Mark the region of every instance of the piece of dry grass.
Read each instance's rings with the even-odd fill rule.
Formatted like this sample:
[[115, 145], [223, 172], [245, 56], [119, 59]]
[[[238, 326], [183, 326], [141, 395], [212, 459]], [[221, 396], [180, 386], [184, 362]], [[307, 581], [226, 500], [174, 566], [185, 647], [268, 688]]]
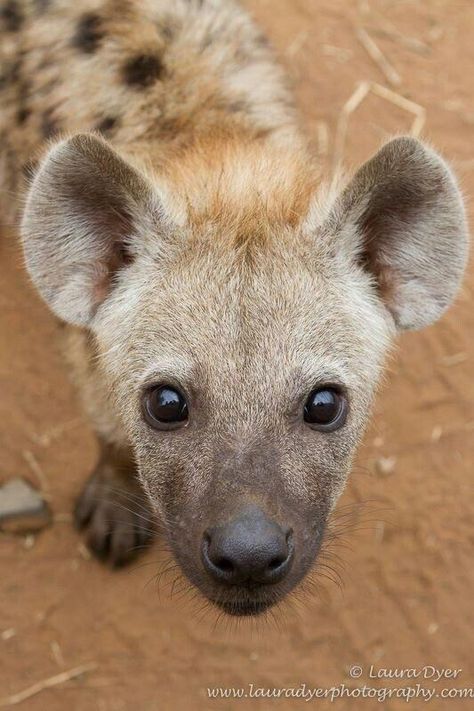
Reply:
[[366, 97], [370, 90], [370, 82], [360, 82], [352, 94], [344, 105], [339, 115], [336, 130], [334, 153], [334, 173], [338, 170], [342, 162], [347, 131], [349, 118]]
[[399, 86], [401, 83], [401, 78], [399, 74], [364, 28], [359, 26], [360, 27], [356, 27], [356, 36], [370, 57], [379, 68], [389, 83], [390, 83], [394, 86]]
[[40, 488], [43, 492], [49, 488], [49, 484], [46, 476], [43, 470], [35, 456], [30, 450], [23, 450], [22, 455], [25, 460], [38, 481]]
[[430, 53], [431, 49], [425, 42], [414, 37], [405, 35], [384, 19], [380, 18], [378, 22], [381, 26], [373, 26], [370, 28], [372, 33], [382, 37], [387, 38], [412, 52], [425, 56]]
[[54, 687], [81, 676], [86, 673], [93, 671], [98, 667], [98, 663], [92, 662], [63, 672], [40, 681], [21, 691], [5, 698], [0, 701], [0, 707], [4, 708], [16, 705], [36, 695], [46, 689]]
[[294, 57], [304, 46], [310, 35], [309, 31], [303, 30], [297, 34], [287, 47], [285, 53], [290, 58]]
[[51, 653], [53, 658], [58, 665], [58, 666], [63, 667], [65, 666], [65, 662], [61, 647], [57, 641], [53, 641], [50, 643]]
[[406, 111], [413, 114], [415, 118], [410, 129], [411, 135], [415, 137], [419, 136], [426, 120], [426, 109], [421, 105], [414, 102], [386, 87], [377, 83], [372, 82], [370, 88], [371, 91], [376, 95]]
[[352, 50], [337, 46], [328, 44], [322, 44], [321, 49], [322, 53], [326, 56], [337, 59], [339, 62], [344, 63], [348, 61], [353, 55]]
[[377, 521], [375, 527], [374, 536], [376, 543], [380, 544], [382, 543], [384, 539], [385, 529], [385, 522], [381, 521]]
[[1, 632], [0, 637], [3, 641], [7, 641], [15, 636], [16, 636], [16, 629], [14, 628], [9, 628]]
[[369, 26], [371, 33], [387, 38], [405, 48], [421, 55], [426, 55], [430, 53], [431, 47], [424, 41], [412, 36], [407, 36], [381, 14], [380, 8], [374, 9], [370, 8], [369, 3], [359, 4], [359, 14], [364, 16], [364, 23], [366, 27]]
[[388, 88], [375, 82], [361, 81], [357, 86], [353, 93], [345, 103], [339, 115], [336, 129], [335, 144], [333, 162], [333, 175], [335, 176], [339, 171], [343, 161], [344, 149], [348, 127], [349, 118], [365, 99], [369, 93], [371, 93], [397, 106], [403, 110], [414, 115], [415, 117], [410, 130], [410, 134], [415, 137], [419, 136], [426, 119], [426, 110], [420, 105], [410, 100]]
[[77, 546], [77, 548], [78, 552], [83, 559], [87, 561], [91, 560], [92, 556], [90, 550], [86, 547], [84, 543], [80, 542]]
[[35, 441], [35, 443], [43, 447], [49, 447], [54, 441], [58, 439], [66, 432], [79, 426], [84, 420], [81, 418], [75, 418], [71, 420], [54, 427], [53, 427], [41, 434], [29, 432], [30, 437]]
[[468, 359], [468, 354], [464, 352], [454, 354], [445, 356], [440, 359], [440, 364], [446, 367], [451, 367], [460, 364], [464, 362]]

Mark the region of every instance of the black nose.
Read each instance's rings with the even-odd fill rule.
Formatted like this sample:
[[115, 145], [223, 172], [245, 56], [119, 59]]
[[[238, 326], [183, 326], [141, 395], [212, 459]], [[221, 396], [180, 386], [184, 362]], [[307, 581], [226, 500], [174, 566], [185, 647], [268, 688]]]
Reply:
[[248, 583], [270, 584], [281, 581], [290, 570], [293, 554], [292, 529], [283, 530], [276, 522], [269, 520], [260, 508], [252, 507], [247, 509], [236, 518], [225, 524], [205, 531], [202, 544], [202, 559], [207, 572], [218, 581], [233, 585]]

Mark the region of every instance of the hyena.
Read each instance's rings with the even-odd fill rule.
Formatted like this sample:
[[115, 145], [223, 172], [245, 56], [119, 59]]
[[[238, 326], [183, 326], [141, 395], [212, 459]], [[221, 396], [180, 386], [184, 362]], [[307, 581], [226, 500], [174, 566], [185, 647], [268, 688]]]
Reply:
[[6, 0], [1, 1], [0, 156], [3, 219], [18, 218], [28, 273], [44, 300], [65, 326], [67, 360], [101, 445], [101, 458], [78, 501], [74, 515], [94, 554], [118, 566], [149, 538], [147, 515], [158, 518], [181, 570], [206, 598], [231, 615], [258, 614], [280, 600], [301, 581], [317, 557], [331, 512], [344, 486], [356, 446], [361, 438], [386, 354], [398, 330], [426, 327], [443, 313], [457, 292], [467, 256], [467, 229], [461, 196], [450, 168], [431, 148], [410, 137], [395, 137], [351, 177], [326, 190], [299, 123], [285, 79], [261, 33], [234, 0]]

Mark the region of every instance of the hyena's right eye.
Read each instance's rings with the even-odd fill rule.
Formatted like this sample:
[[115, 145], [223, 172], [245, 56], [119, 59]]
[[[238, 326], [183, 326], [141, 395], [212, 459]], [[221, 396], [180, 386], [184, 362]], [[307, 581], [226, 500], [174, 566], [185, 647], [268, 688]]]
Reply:
[[144, 394], [142, 402], [142, 408], [145, 419], [149, 425], [157, 429], [170, 429], [185, 424], [188, 419], [188, 406], [185, 398], [182, 393], [173, 386], [167, 384], [150, 387]]
[[330, 432], [342, 427], [346, 419], [348, 407], [347, 399], [340, 389], [330, 385], [317, 388], [313, 390], [307, 399], [304, 408], [304, 421], [314, 429], [325, 432]]

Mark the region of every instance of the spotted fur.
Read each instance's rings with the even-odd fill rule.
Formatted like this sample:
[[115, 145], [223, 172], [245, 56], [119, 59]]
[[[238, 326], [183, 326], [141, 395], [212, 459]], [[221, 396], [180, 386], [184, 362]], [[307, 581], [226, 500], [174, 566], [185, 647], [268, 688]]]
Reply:
[[87, 54], [92, 54], [97, 50], [104, 35], [101, 19], [99, 15], [91, 12], [84, 15], [78, 21], [76, 31], [72, 39], [72, 44], [79, 50]]
[[18, 32], [22, 25], [23, 21], [23, 16], [21, 6], [14, 0], [6, 0], [0, 7], [0, 19], [4, 27], [7, 32]]

